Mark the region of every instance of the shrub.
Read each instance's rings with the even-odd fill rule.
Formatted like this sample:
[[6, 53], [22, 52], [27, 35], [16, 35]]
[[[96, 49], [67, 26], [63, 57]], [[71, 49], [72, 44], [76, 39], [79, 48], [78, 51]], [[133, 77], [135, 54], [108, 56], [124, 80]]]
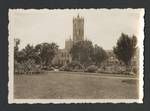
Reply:
[[71, 67], [73, 69], [83, 69], [83, 66], [77, 61], [73, 61], [67, 65], [69, 66], [67, 67]]
[[16, 61], [14, 63], [14, 73], [16, 74], [20, 74], [24, 73], [24, 69], [23, 65], [19, 63]]
[[66, 66], [63, 66], [59, 68], [60, 71], [64, 71], [65, 67]]
[[105, 71], [101, 68], [98, 68], [97, 71], [99, 73], [100, 73]]
[[69, 67], [67, 66], [69, 65], [65, 65], [60, 68], [58, 69], [61, 71], [70, 71]]
[[138, 71], [137, 67], [134, 67], [132, 70], [133, 73], [136, 74], [138, 73]]
[[84, 67], [78, 62], [76, 61], [72, 61], [72, 62], [66, 65], [63, 66], [58, 70], [63, 71], [71, 71], [80, 72], [84, 71]]
[[85, 71], [86, 72], [92, 72], [93, 73], [97, 71], [97, 66], [93, 65], [91, 65], [87, 67]]
[[26, 61], [22, 63], [19, 63], [15, 61], [14, 68], [15, 74], [34, 74], [32, 73], [37, 74], [41, 72], [40, 68], [36, 65], [34, 61], [29, 59], [29, 60]]
[[64, 66], [64, 71], [72, 71], [72, 68], [67, 65]]

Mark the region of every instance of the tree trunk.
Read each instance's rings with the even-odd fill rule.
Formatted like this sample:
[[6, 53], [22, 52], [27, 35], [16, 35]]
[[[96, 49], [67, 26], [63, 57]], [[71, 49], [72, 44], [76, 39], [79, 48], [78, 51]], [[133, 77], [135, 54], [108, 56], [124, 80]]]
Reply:
[[131, 64], [129, 62], [126, 66], [126, 70], [127, 74], [130, 74], [131, 72]]

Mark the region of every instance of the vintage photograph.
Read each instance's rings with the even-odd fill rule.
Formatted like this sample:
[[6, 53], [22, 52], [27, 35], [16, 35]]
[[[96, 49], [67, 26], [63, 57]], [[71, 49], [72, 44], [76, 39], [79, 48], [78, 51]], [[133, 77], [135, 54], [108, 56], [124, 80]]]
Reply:
[[144, 44], [143, 46], [144, 34], [144, 9], [134, 9], [128, 8], [130, 9], [25, 9], [9, 9], [9, 22], [8, 27], [9, 31], [9, 35], [8, 39], [9, 43], [9, 81], [8, 86], [9, 90], [8, 99], [9, 103], [103, 103], [107, 102], [116, 103], [134, 103], [132, 102], [142, 103], [143, 96], [143, 52]]

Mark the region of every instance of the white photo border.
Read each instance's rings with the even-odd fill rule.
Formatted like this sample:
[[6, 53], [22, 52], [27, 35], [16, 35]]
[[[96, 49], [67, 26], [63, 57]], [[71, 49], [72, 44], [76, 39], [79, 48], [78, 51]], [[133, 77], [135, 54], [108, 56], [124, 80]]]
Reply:
[[[26, 103], [31, 104], [39, 103], [44, 104], [52, 103], [57, 104], [62, 104], [79, 103], [143, 103], [144, 91], [143, 87], [144, 85], [143, 79], [144, 75], [143, 66], [144, 66], [143, 62], [144, 62], [144, 26], [144, 16], [145, 10], [146, 9], [142, 8], [135, 9], [129, 8], [125, 9], [119, 9], [121, 10], [126, 10], [130, 9], [135, 10], [140, 10], [141, 12], [140, 20], [141, 22], [140, 27], [139, 25], [140, 31], [138, 40], [139, 52], [139, 99], [15, 99], [14, 96], [13, 92], [14, 92], [14, 58], [14, 39], [12, 35], [13, 35], [11, 29], [12, 31], [12, 28], [10, 24], [11, 18], [14, 10], [15, 11], [27, 11], [25, 10], [31, 11], [40, 10], [38, 9], [25, 9], [27, 10], [21, 9], [9, 9], [9, 13], [8, 14], [9, 18], [8, 33], [9, 35], [8, 40], [9, 44], [8, 48], [9, 52], [8, 57], [8, 73], [9, 77], [8, 86], [8, 103], [11, 104], [15, 103], [20, 104]], [[58, 9], [39, 9], [42, 10], [60, 10]], [[101, 10], [101, 8], [99, 9], [84, 9], [87, 10]], [[63, 10], [75, 10], [73, 9], [60, 9]], [[111, 9], [107, 9], [109, 10], [113, 10], [113, 8]], [[108, 8], [103, 8], [106, 9]], [[118, 9], [120, 8], [116, 8]], [[83, 10], [82, 8], [81, 10]]]

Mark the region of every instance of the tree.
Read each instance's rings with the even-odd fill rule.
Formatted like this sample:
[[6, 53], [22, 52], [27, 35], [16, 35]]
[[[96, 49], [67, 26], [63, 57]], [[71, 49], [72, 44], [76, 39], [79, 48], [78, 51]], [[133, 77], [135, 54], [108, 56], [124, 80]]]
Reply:
[[17, 60], [19, 63], [27, 61], [29, 59], [33, 59], [31, 60], [37, 61], [37, 57], [38, 58], [34, 48], [32, 45], [28, 44], [27, 45], [24, 49], [23, 49], [19, 51], [18, 50], [17, 56]]
[[17, 60], [18, 56], [19, 49], [20, 39], [16, 39], [18, 38], [14, 39], [15, 44], [14, 47], [14, 59]]
[[17, 55], [16, 59], [18, 63], [21, 63], [26, 61], [26, 55], [24, 51], [22, 50], [18, 52]]
[[35, 55], [35, 51], [33, 46], [29, 44], [27, 44], [27, 46], [22, 50], [25, 54], [25, 59], [27, 60], [32, 58], [32, 60]]
[[41, 64], [45, 66], [47, 66], [51, 64], [52, 60], [56, 54], [58, 49], [58, 45], [54, 43], [41, 43], [43, 44], [39, 44], [35, 46], [36, 54], [40, 57], [41, 61]]
[[97, 45], [95, 45], [94, 48], [93, 59], [94, 63], [98, 66], [105, 60], [108, 58], [106, 51], [101, 47]]
[[83, 65], [86, 67], [88, 65], [92, 62], [93, 49], [93, 45], [91, 41], [87, 40], [83, 41], [80, 41], [76, 43], [74, 43], [73, 47], [72, 47], [70, 52], [72, 56], [72, 58], [74, 61], [78, 61]]
[[119, 39], [118, 39], [116, 47], [113, 48], [113, 51], [116, 56], [119, 60], [123, 61], [127, 67], [128, 70], [131, 65], [131, 61], [136, 52], [137, 46], [136, 47], [137, 43], [137, 39], [136, 36], [132, 35], [134, 36], [130, 37], [127, 35], [123, 33], [122, 33]]

